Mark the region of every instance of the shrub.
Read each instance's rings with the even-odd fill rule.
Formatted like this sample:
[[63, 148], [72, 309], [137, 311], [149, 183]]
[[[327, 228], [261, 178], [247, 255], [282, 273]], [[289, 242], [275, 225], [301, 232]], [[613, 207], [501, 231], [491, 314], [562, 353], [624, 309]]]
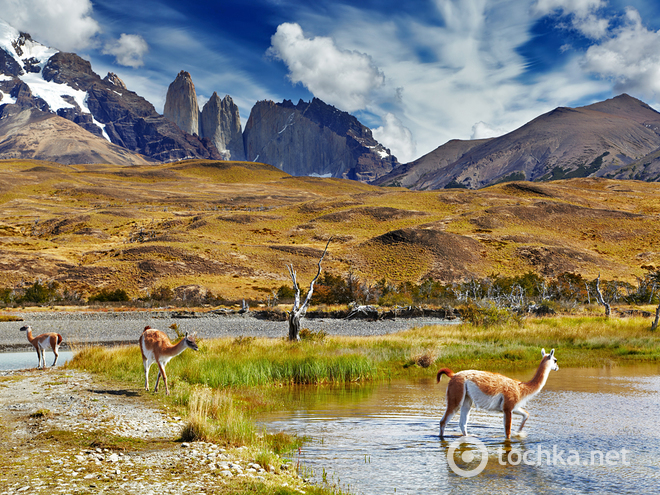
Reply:
[[484, 326], [486, 327], [505, 324], [514, 321], [520, 322], [520, 317], [510, 310], [506, 308], [499, 308], [490, 301], [483, 305], [479, 305], [475, 303], [469, 303], [458, 308], [461, 318], [465, 321], [470, 323], [475, 326]]
[[20, 298], [20, 302], [29, 302], [39, 304], [45, 303], [59, 298], [58, 290], [59, 284], [56, 282], [51, 282], [47, 284], [42, 284], [38, 279], [34, 284], [26, 289], [24, 295]]
[[119, 302], [130, 301], [129, 297], [127, 293], [124, 289], [118, 289], [112, 290], [105, 288], [99, 292], [89, 297], [88, 302]]

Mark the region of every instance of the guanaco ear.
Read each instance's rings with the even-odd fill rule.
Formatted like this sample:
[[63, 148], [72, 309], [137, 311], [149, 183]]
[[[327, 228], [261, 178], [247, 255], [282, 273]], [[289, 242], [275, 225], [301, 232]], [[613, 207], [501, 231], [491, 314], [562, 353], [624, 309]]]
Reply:
[[554, 355], [555, 349], [552, 349], [550, 355], [552, 357]]
[[542, 349], [542, 357], [545, 357], [546, 355], [545, 349], [543, 347]]

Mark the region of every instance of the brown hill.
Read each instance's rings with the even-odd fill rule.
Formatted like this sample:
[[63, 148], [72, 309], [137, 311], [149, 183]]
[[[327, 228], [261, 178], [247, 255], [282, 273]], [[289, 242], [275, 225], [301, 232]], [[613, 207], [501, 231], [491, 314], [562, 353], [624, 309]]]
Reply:
[[[516, 180], [543, 181], [579, 177], [626, 177], [632, 174], [618, 173], [626, 166], [656, 151], [660, 146], [660, 114], [641, 101], [624, 94], [610, 100], [579, 108], [558, 108], [503, 136], [480, 142], [462, 142], [458, 154], [455, 144], [448, 143], [414, 162], [392, 171], [390, 177], [397, 177], [396, 182], [418, 190], [452, 187], [478, 188], [500, 182]], [[641, 173], [640, 178], [650, 176]]]
[[114, 163], [118, 165], [143, 165], [151, 162], [143, 156], [116, 145], [87, 131], [73, 122], [53, 114], [48, 114], [33, 108], [26, 108], [12, 115], [6, 115], [0, 121], [0, 159], [20, 159], [55, 160], [63, 164], [90, 163]]
[[411, 191], [401, 188], [381, 188], [347, 180], [289, 176], [273, 166], [246, 162], [190, 161], [153, 165], [65, 165], [49, 162], [11, 160], [0, 163], [0, 288], [20, 288], [37, 280], [58, 282], [61, 287], [85, 295], [107, 288], [124, 288], [136, 297], [161, 288], [199, 285], [225, 298], [265, 298], [283, 284], [290, 284], [286, 264], [295, 266], [302, 286], [316, 273], [318, 259], [329, 237], [333, 238], [322, 269], [343, 277], [349, 272], [370, 285], [383, 279], [391, 283], [420, 282], [428, 277], [448, 283], [493, 274], [512, 275], [531, 271], [551, 277], [569, 271], [594, 279], [601, 272], [604, 278], [634, 282], [650, 267], [660, 267], [660, 251], [657, 247], [660, 184], [602, 179], [575, 179], [543, 183], [513, 182], [476, 190]]

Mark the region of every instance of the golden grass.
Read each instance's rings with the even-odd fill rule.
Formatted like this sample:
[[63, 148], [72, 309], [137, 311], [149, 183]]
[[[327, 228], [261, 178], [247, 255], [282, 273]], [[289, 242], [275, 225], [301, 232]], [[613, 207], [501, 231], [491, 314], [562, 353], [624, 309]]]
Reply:
[[[293, 263], [302, 278], [313, 276], [317, 268], [314, 256], [271, 248], [278, 245], [322, 250], [329, 237], [334, 235], [323, 269], [339, 276], [351, 270], [367, 281], [420, 282], [441, 259], [435, 257], [432, 247], [391, 246], [375, 248], [367, 242], [380, 234], [403, 228], [438, 228], [480, 241], [480, 261], [468, 267], [473, 276], [484, 277], [492, 274], [513, 275], [549, 269], [575, 271], [592, 278], [601, 272], [604, 278], [633, 282], [646, 273], [640, 266], [660, 266], [660, 256], [655, 246], [660, 231], [653, 216], [660, 213], [660, 185], [627, 181], [577, 179], [541, 184], [552, 196], [540, 196], [501, 184], [479, 191], [448, 190], [415, 192], [399, 188], [380, 188], [347, 180], [289, 176], [271, 166], [239, 162], [190, 161], [128, 168], [110, 165], [80, 165], [71, 167], [35, 161], [1, 161], [0, 180], [15, 185], [0, 196], [0, 234], [21, 268], [7, 274], [6, 285], [33, 280], [42, 273], [56, 273], [62, 278], [79, 264], [95, 273], [71, 285], [91, 292], [100, 286], [128, 286], [133, 297], [158, 285], [201, 283], [225, 298], [245, 297], [263, 300], [264, 288], [271, 289], [288, 282], [286, 264]], [[141, 277], [137, 259], [128, 259], [121, 252], [145, 243], [130, 242], [140, 228], [170, 238], [155, 244], [229, 264], [226, 273], [209, 273], [184, 262], [188, 275], [160, 272]], [[635, 218], [578, 218], [571, 215], [522, 219], [515, 216], [497, 217], [497, 207], [534, 207], [539, 201], [645, 214]], [[108, 238], [77, 234], [75, 230], [63, 234], [37, 233], [43, 222], [73, 215], [88, 216], [82, 226], [98, 230]], [[520, 254], [520, 248], [551, 250], [565, 247], [581, 254], [564, 256], [550, 261], [551, 268]], [[376, 219], [360, 209], [383, 206], [425, 214]], [[28, 267], [45, 263], [43, 253], [56, 258], [59, 264], [51, 263], [36, 271]], [[478, 218], [499, 218], [491, 228], [480, 228]], [[349, 211], [345, 221], [323, 217]], [[182, 261], [162, 254], [159, 261], [175, 264]], [[46, 164], [48, 171], [24, 171]]]

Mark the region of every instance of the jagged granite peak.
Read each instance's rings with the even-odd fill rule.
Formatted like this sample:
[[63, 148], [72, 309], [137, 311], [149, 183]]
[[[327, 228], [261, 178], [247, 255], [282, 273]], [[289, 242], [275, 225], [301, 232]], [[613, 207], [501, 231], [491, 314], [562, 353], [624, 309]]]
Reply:
[[253, 108], [245, 128], [244, 139], [247, 160], [271, 164], [292, 175], [316, 175], [350, 179], [368, 182], [390, 172], [398, 163], [395, 157], [384, 147], [373, 138], [371, 130], [364, 126], [353, 116], [325, 103], [315, 97], [311, 102], [300, 101], [295, 106], [289, 99], [277, 104], [269, 100], [257, 102]]
[[192, 135], [199, 135], [199, 107], [194, 85], [191, 76], [188, 72], [182, 70], [168, 88], [164, 109], [164, 116], [176, 124], [182, 130]]
[[107, 75], [106, 76], [103, 80], [103, 81], [111, 84], [118, 87], [118, 88], [126, 90], [128, 89], [126, 85], [117, 75], [117, 74], [110, 72], [109, 71]]
[[[204, 140], [188, 134], [157, 112], [151, 103], [128, 89], [118, 76], [109, 73], [103, 80], [94, 72], [90, 63], [74, 53], [63, 53], [34, 41], [27, 33], [21, 33], [0, 19], [0, 74], [6, 77], [0, 77], [0, 113], [5, 119], [17, 118], [23, 109], [32, 108], [70, 120], [89, 132], [112, 143], [157, 161], [169, 161], [190, 158], [221, 159], [220, 155], [210, 140]], [[117, 156], [120, 163], [130, 161], [113, 153], [92, 154], [79, 153], [68, 156], [97, 157]], [[62, 126], [46, 126], [47, 129], [62, 129]], [[60, 161], [56, 155], [51, 160]]]
[[215, 91], [208, 101], [207, 101], [202, 110], [200, 124], [200, 133], [203, 137], [211, 140], [219, 151], [225, 160], [233, 160], [244, 161], [245, 157], [243, 137], [238, 106], [233, 101], [231, 97], [227, 95], [221, 100]]

